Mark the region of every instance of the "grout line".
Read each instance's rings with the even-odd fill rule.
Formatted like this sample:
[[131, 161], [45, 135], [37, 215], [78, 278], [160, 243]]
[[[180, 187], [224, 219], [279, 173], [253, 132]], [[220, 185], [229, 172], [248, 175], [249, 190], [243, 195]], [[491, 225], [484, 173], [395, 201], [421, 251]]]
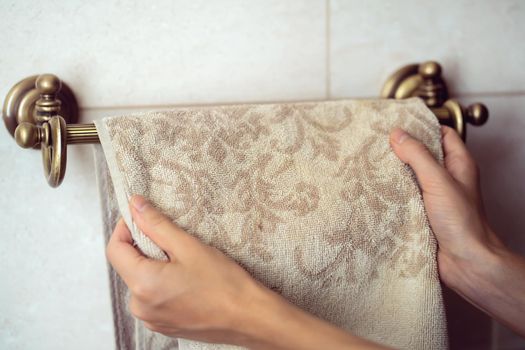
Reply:
[[232, 105], [257, 104], [287, 103], [314, 102], [319, 102], [327, 100], [323, 98], [309, 98], [307, 99], [279, 100], [259, 100], [233, 101], [197, 102], [192, 103], [184, 102], [168, 104], [160, 104], [128, 105], [104, 106], [80, 106], [79, 109], [83, 111], [114, 110], [125, 110], [148, 109], [182, 108], [187, 107], [225, 106]]
[[[303, 102], [318, 102], [332, 99], [331, 92], [327, 89], [328, 96], [324, 99], [315, 98], [286, 100], [261, 100], [239, 101], [232, 101], [198, 102], [190, 103], [186, 102], [167, 104], [122, 105], [110, 106], [80, 106], [79, 110], [86, 111], [109, 110], [125, 110], [148, 109], [161, 109], [186, 107], [205, 106], [229, 105], [252, 104], [290, 103]], [[490, 92], [468, 93], [462, 93], [451, 95], [450, 98], [456, 98], [493, 97], [497, 98], [508, 97], [516, 97], [525, 96], [525, 91], [514, 91], [512, 92]], [[380, 98], [377, 94], [376, 96], [340, 96], [334, 99], [336, 100], [345, 99], [375, 99]]]
[[330, 0], [326, 0], [325, 5], [325, 36], [326, 34], [325, 40], [326, 44], [325, 45], [325, 73], [326, 95], [326, 99], [331, 99], [331, 53], [330, 55], [331, 47], [331, 5]]
[[498, 350], [499, 339], [498, 338], [498, 328], [495, 320], [492, 319], [491, 322], [491, 336], [490, 341], [491, 339], [490, 349], [493, 350]]
[[525, 95], [525, 90], [521, 90], [516, 91], [512, 91], [492, 92], [488, 91], [486, 92], [460, 93], [452, 96], [452, 98], [457, 97], [517, 97]]

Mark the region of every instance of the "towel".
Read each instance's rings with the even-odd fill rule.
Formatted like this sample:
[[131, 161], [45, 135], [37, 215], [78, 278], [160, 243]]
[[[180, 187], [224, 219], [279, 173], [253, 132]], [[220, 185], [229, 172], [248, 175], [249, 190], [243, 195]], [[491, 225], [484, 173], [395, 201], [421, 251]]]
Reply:
[[[151, 331], [144, 326], [143, 323], [137, 320], [130, 314], [128, 304], [130, 293], [125, 283], [111, 266], [108, 263], [108, 269], [110, 284], [110, 291], [114, 329], [115, 343], [116, 350], [166, 350], [177, 349], [178, 344], [177, 340]], [[99, 145], [94, 145], [94, 156], [98, 188], [101, 204], [103, 223], [104, 237], [107, 244], [114, 228], [121, 215], [120, 212], [106, 159], [101, 146]]]
[[[426, 217], [422, 199], [415, 176], [409, 167], [401, 162], [390, 149], [387, 135], [395, 127], [401, 127], [423, 142], [438, 161], [443, 162], [438, 121], [419, 98], [403, 100], [347, 100], [315, 102], [180, 108], [173, 110], [104, 118], [96, 123], [120, 211], [139, 249], [148, 257], [166, 261], [166, 254], [138, 229], [131, 218], [127, 203], [132, 194], [142, 194], [186, 231], [220, 250], [242, 265], [255, 278], [301, 308], [356, 335], [396, 348], [411, 349], [442, 349], [448, 347], [444, 310], [436, 263], [436, 243]], [[180, 349], [232, 349], [237, 347], [178, 339]], [[145, 346], [144, 333], [135, 322], [131, 334]], [[121, 296], [125, 286], [121, 283], [112, 287]], [[113, 298], [113, 302], [124, 304], [123, 298]], [[116, 328], [128, 328], [128, 321]]]

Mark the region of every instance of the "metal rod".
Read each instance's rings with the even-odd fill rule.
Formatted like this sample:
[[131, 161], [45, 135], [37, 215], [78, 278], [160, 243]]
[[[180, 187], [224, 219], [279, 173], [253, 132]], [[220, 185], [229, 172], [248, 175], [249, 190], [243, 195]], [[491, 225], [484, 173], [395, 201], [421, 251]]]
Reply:
[[449, 110], [445, 107], [432, 107], [434, 108], [430, 108], [439, 121], [439, 123], [443, 125], [452, 126], [454, 121]]
[[[85, 144], [100, 143], [96, 127], [93, 122], [88, 124], [67, 124], [67, 144]], [[447, 125], [451, 125], [452, 121], [451, 117], [450, 112], [447, 108], [443, 107], [435, 107], [431, 108], [432, 112], [436, 115], [441, 124]]]
[[100, 143], [100, 142], [95, 125], [92, 123], [88, 124], [67, 124], [67, 144], [77, 144], [96, 143]]

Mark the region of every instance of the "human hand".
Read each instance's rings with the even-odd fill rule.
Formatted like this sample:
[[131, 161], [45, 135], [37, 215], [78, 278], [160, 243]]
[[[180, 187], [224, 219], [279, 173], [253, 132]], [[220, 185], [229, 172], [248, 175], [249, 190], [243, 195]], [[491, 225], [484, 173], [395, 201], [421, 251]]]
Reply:
[[169, 336], [217, 343], [244, 344], [250, 336], [250, 330], [246, 328], [252, 311], [251, 306], [256, 303], [258, 298], [263, 299], [267, 293], [264, 287], [257, 282], [242, 268], [215, 248], [204, 244], [178, 227], [140, 196], [134, 196], [130, 203], [130, 209], [135, 222], [141, 230], [167, 253], [170, 262], [162, 262], [149, 259], [144, 256], [134, 247], [129, 230], [122, 219], [118, 223], [107, 246], [107, 258], [131, 290], [130, 310], [134, 316], [144, 321], [146, 327]]
[[483, 262], [488, 252], [497, 247], [502, 247], [501, 243], [488, 225], [482, 202], [479, 180], [479, 173], [476, 163], [458, 135], [453, 129], [443, 126], [442, 131], [444, 158], [444, 167], [439, 164], [423, 144], [400, 129], [394, 129], [390, 136], [390, 142], [393, 150], [400, 160], [411, 166], [416, 175], [422, 191], [423, 198], [429, 221], [438, 242], [438, 266], [441, 279], [452, 288], [458, 287], [461, 277], [458, 272]]
[[257, 349], [318, 349], [323, 347], [333, 349], [386, 349], [381, 346], [355, 336], [305, 312], [256, 281], [242, 268], [215, 248], [204, 244], [178, 227], [140, 196], [133, 196], [129, 208], [138, 227], [162, 249], [168, 254], [169, 262], [162, 262], [148, 259], [135, 248], [129, 231], [123, 220], [119, 221], [107, 246], [107, 258], [130, 289], [130, 310], [134, 316], [144, 321], [146, 327], [156, 332], [169, 336], [208, 342], [232, 344]]
[[411, 166], [415, 173], [421, 188], [428, 219], [438, 242], [438, 267], [441, 280], [474, 305], [505, 324], [519, 334], [525, 336], [525, 259], [505, 247], [489, 226], [484, 212], [480, 190], [478, 169], [472, 157], [455, 131], [448, 127], [442, 127], [444, 159], [444, 168], [437, 162], [423, 144], [399, 129], [392, 130], [390, 141], [393, 150], [401, 160]]

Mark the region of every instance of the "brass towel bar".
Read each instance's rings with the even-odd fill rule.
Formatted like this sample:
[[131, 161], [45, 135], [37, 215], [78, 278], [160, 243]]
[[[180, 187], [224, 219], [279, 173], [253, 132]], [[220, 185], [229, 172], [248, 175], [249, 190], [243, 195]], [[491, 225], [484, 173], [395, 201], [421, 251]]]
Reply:
[[[42, 148], [45, 175], [50, 186], [57, 187], [63, 180], [66, 167], [68, 144], [99, 143], [99, 138], [94, 124], [76, 124], [78, 117], [78, 105], [72, 90], [55, 76], [50, 74], [45, 74], [38, 76], [31, 76], [15, 84], [6, 97], [3, 108], [3, 119], [8, 130], [15, 137], [17, 144], [24, 148]], [[480, 126], [488, 120], [488, 110], [482, 103], [475, 103], [465, 109], [455, 100], [449, 98], [447, 88], [441, 74], [441, 66], [436, 62], [431, 61], [420, 64], [412, 64], [403, 67], [390, 76], [384, 85], [381, 94], [382, 98], [402, 99], [415, 96], [422, 98], [443, 125], [448, 125], [456, 129], [465, 141], [466, 135], [466, 122]]]

